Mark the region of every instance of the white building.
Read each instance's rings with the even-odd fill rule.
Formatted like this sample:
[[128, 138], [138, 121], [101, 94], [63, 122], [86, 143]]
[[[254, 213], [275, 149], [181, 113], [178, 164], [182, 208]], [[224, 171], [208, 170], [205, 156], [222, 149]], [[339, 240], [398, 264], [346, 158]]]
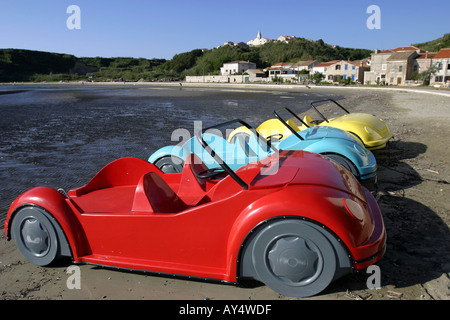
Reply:
[[290, 67], [298, 72], [299, 72], [303, 70], [307, 70], [310, 72], [313, 70], [314, 66], [318, 65], [320, 62], [316, 60], [310, 60], [306, 61], [299, 61], [295, 63]]
[[310, 61], [299, 61], [295, 63], [279, 63], [274, 65], [264, 70], [268, 72], [268, 75], [271, 80], [275, 78], [280, 79], [295, 81], [301, 79], [300, 74], [305, 70], [311, 72], [315, 66], [319, 64], [319, 61], [312, 60]]
[[323, 74], [324, 75], [326, 74], [330, 66], [339, 61], [340, 60], [333, 60], [331, 61], [319, 63], [313, 66], [311, 73], [313, 73], [318, 72]]
[[220, 70], [221, 75], [233, 75], [239, 73], [243, 73], [247, 71], [249, 69], [256, 69], [256, 64], [252, 62], [246, 61], [232, 61], [234, 62], [224, 63]]
[[273, 42], [273, 40], [272, 39], [264, 38], [262, 36], [260, 31], [259, 30], [257, 37], [254, 39], [247, 42], [248, 45], [251, 46], [257, 46], [264, 45], [264, 44], [269, 42]]
[[431, 77], [430, 84], [435, 85], [445, 85], [450, 86], [450, 48], [446, 48], [440, 50], [433, 59], [433, 64], [437, 66], [437, 71], [435, 75]]
[[296, 37], [292, 35], [290, 36], [281, 36], [277, 38], [277, 41], [288, 43], [291, 40], [295, 39]]

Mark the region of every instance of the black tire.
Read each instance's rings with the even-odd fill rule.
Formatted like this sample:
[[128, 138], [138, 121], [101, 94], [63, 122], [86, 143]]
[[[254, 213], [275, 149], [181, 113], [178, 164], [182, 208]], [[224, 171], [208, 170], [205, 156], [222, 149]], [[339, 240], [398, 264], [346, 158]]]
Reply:
[[339, 164], [348, 170], [358, 179], [359, 177], [359, 173], [354, 163], [345, 157], [341, 155], [332, 153], [324, 153], [326, 154], [321, 154], [324, 156]]
[[175, 156], [165, 156], [161, 158], [160, 158], [154, 162], [155, 166], [156, 166], [162, 171], [165, 173], [178, 173], [182, 172], [184, 163], [181, 159]]
[[42, 208], [37, 206], [28, 206], [22, 208], [17, 211], [12, 220], [11, 235], [15, 241], [16, 245], [23, 256], [30, 262], [36, 265], [45, 266], [52, 264], [62, 257], [62, 252], [67, 252], [68, 245], [63, 232], [54, 218]]
[[337, 257], [332, 245], [324, 233], [328, 232], [309, 222], [292, 219], [288, 219], [269, 223], [258, 232], [253, 243], [252, 254], [253, 267], [259, 280], [278, 293], [291, 297], [307, 297], [317, 294], [323, 290], [333, 281], [337, 268]]

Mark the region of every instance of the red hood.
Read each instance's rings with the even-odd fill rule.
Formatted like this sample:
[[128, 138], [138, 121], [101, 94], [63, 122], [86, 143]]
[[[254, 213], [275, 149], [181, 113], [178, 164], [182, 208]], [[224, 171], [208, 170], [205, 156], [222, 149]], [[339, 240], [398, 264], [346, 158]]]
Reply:
[[257, 188], [261, 187], [278, 186], [288, 184], [320, 185], [341, 190], [352, 194], [366, 203], [365, 194], [362, 187], [352, 174], [341, 166], [322, 156], [317, 154], [303, 151], [288, 151], [284, 150], [265, 159], [258, 162], [258, 164], [261, 168], [260, 173], [254, 177], [250, 184], [251, 187]]

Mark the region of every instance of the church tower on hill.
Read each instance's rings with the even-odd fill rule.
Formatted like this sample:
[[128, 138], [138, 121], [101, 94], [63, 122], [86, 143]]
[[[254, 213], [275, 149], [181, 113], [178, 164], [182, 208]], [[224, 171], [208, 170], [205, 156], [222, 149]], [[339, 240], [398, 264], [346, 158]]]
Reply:
[[264, 38], [262, 37], [261, 32], [262, 31], [258, 31], [257, 37], [254, 39], [247, 42], [248, 45], [251, 46], [259, 46], [269, 42], [273, 42], [273, 40], [272, 39]]

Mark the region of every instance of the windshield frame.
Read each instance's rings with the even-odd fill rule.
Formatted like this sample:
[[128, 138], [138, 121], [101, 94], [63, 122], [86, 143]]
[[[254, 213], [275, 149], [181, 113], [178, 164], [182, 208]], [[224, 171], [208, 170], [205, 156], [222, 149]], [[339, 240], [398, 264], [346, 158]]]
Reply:
[[223, 123], [204, 128], [195, 133], [197, 139], [200, 144], [215, 160], [223, 169], [227, 173], [240, 185], [242, 186], [244, 190], [248, 190], [248, 185], [243, 179], [239, 177], [233, 169], [225, 163], [221, 157], [215, 152], [203, 138], [203, 133], [209, 130], [213, 129], [217, 129], [228, 126], [234, 123], [239, 123], [244, 126], [248, 129], [254, 134], [255, 134], [261, 146], [265, 143], [267, 147], [272, 149], [276, 154], [278, 151], [278, 149], [272, 145], [269, 141], [265, 139], [258, 133], [256, 129], [244, 121], [240, 119], [235, 119]]
[[322, 99], [324, 100], [319, 100], [311, 102], [311, 107], [319, 114], [322, 119], [328, 123], [329, 123], [329, 120], [318, 110], [314, 104], [316, 104], [324, 102], [332, 102], [342, 109], [342, 110], [348, 114], [350, 114], [350, 112], [340, 104], [333, 99]]
[[299, 117], [290, 109], [288, 107], [284, 107], [273, 111], [273, 113], [277, 119], [279, 119], [295, 136], [301, 140], [304, 140], [304, 138], [300, 136], [300, 134], [289, 125], [286, 120], [283, 119], [279, 114], [279, 113], [281, 110], [285, 110], [287, 111], [294, 117], [298, 120], [304, 125], [308, 128], [311, 127], [306, 123]]

